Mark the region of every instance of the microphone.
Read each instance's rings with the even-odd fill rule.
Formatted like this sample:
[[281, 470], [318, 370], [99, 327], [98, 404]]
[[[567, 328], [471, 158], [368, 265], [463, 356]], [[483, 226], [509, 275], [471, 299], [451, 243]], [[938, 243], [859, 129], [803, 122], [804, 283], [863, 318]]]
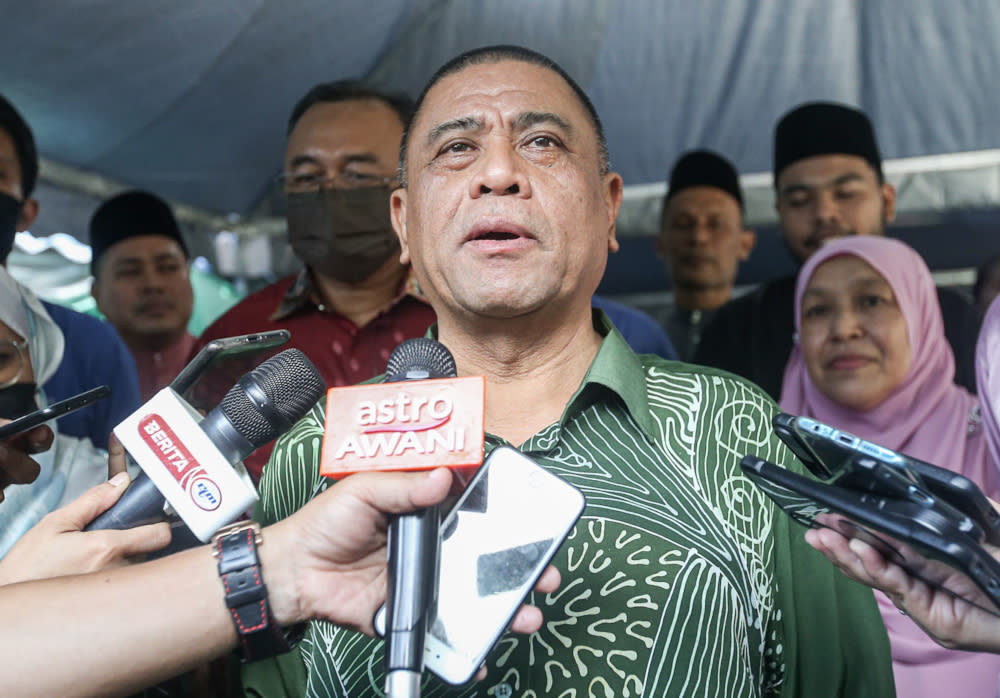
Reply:
[[[420, 695], [420, 681], [423, 670], [425, 637], [436, 601], [439, 554], [440, 508], [436, 505], [408, 514], [396, 516], [390, 523], [388, 538], [386, 664], [386, 692], [389, 698]], [[417, 338], [398, 345], [387, 361], [386, 383], [457, 377], [454, 358], [445, 346], [428, 338]]]
[[[416, 338], [399, 344], [388, 359], [385, 383], [329, 389], [321, 464], [321, 475], [340, 477], [362, 471], [415, 470], [447, 466], [472, 471], [483, 461], [485, 380], [482, 376], [457, 378], [453, 356], [441, 343], [427, 338]], [[440, 511], [436, 506], [396, 517], [390, 522], [388, 545], [388, 574], [386, 638], [386, 694], [392, 698], [419, 696], [424, 660], [424, 643], [429, 621], [433, 618], [437, 587]]]
[[241, 462], [245, 457], [290, 429], [321, 397], [326, 384], [309, 359], [298, 349], [289, 349], [275, 355], [239, 379], [216, 408], [203, 418], [170, 388], [165, 388], [113, 430], [131, 458], [143, 470], [114, 506], [90, 523], [84, 530], [124, 529], [164, 519], [167, 503], [201, 541], [208, 542], [217, 529], [237, 519], [259, 498]]

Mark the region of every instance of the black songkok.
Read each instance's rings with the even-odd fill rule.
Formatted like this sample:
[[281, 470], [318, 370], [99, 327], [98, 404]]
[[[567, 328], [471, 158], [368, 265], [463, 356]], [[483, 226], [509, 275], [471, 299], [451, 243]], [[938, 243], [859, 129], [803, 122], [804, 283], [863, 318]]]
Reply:
[[100, 257], [114, 244], [131, 237], [146, 235], [161, 235], [175, 239], [187, 258], [189, 254], [178, 224], [170, 208], [165, 201], [154, 195], [144, 191], [134, 190], [117, 195], [103, 203], [92, 216], [89, 228], [89, 235], [92, 252], [91, 271], [95, 274]]
[[730, 162], [718, 154], [708, 150], [694, 150], [686, 153], [677, 160], [669, 176], [669, 187], [666, 197], [667, 201], [681, 190], [692, 187], [704, 186], [715, 187], [731, 195], [739, 205], [742, 212], [745, 208], [736, 170]]
[[802, 105], [787, 113], [776, 125], [774, 140], [774, 179], [776, 187], [779, 174], [784, 168], [800, 160], [817, 155], [842, 154], [859, 156], [867, 161], [877, 173], [881, 181], [883, 177], [882, 162], [871, 121], [862, 111], [846, 105], [827, 102], [815, 102]]

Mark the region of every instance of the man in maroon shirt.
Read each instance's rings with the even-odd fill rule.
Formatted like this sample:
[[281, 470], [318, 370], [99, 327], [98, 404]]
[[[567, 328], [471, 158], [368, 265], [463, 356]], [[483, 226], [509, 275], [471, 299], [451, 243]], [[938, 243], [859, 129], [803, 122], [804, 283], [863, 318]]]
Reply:
[[194, 306], [188, 266], [189, 255], [178, 224], [168, 204], [157, 196], [145, 191], [134, 190], [119, 194], [103, 203], [92, 216], [89, 227], [90, 242], [93, 252], [91, 265], [94, 278], [92, 292], [98, 309], [116, 329], [135, 359], [142, 402], [146, 401], [162, 388], [168, 385], [185, 365], [195, 339], [186, 329]]
[[[299, 348], [313, 361], [329, 387], [354, 384], [384, 372], [389, 354], [404, 339], [422, 335], [435, 318], [432, 310], [419, 293], [409, 268], [399, 262], [399, 244], [390, 224], [389, 194], [397, 185], [397, 164], [402, 131], [412, 112], [411, 100], [381, 93], [353, 80], [316, 85], [296, 105], [289, 120], [283, 177], [290, 245], [306, 266], [300, 273], [282, 279], [245, 298], [205, 330], [192, 352], [216, 338], [284, 328], [292, 334], [287, 346]], [[256, 482], [271, 450], [269, 445], [245, 460], [252, 477]]]

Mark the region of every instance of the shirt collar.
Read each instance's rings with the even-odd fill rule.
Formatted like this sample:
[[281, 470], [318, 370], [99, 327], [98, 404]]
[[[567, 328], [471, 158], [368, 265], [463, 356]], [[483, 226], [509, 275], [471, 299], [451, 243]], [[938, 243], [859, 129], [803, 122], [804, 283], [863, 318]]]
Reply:
[[[318, 292], [307, 267], [303, 267], [299, 272], [276, 309], [269, 318], [271, 322], [282, 320], [300, 311], [316, 309], [323, 312], [323, 308], [315, 300], [318, 296]], [[423, 302], [427, 302], [419, 287], [415, 274], [410, 268], [397, 294], [393, 299], [391, 305], [395, 305], [406, 296], [411, 296]]]
[[[592, 308], [593, 327], [603, 338], [597, 353], [579, 388], [570, 399], [559, 422], [561, 427], [581, 413], [609, 391], [620, 398], [625, 407], [635, 421], [648, 436], [654, 437], [654, 421], [649, 409], [644, 371], [640, 360], [627, 343], [602, 309]], [[433, 323], [425, 335], [437, 340], [437, 323]]]
[[643, 431], [651, 437], [654, 433], [654, 425], [647, 398], [645, 373], [639, 358], [632, 350], [603, 310], [593, 308], [593, 326], [603, 338], [597, 353], [579, 388], [571, 398], [560, 421], [561, 427], [596, 401], [601, 394], [609, 391], [619, 397], [627, 410]]

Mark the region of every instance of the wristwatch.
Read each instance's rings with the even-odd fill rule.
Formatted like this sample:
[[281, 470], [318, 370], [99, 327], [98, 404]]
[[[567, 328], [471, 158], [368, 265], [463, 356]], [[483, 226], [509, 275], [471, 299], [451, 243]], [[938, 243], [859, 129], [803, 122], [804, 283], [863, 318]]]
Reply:
[[241, 658], [244, 663], [266, 658], [291, 650], [304, 633], [306, 623], [297, 624], [286, 631], [279, 627], [270, 610], [267, 591], [262, 579], [257, 549], [262, 542], [260, 523], [252, 521], [240, 521], [222, 528], [212, 538], [212, 555], [218, 559], [218, 569], [225, 591], [225, 599], [241, 642]]

